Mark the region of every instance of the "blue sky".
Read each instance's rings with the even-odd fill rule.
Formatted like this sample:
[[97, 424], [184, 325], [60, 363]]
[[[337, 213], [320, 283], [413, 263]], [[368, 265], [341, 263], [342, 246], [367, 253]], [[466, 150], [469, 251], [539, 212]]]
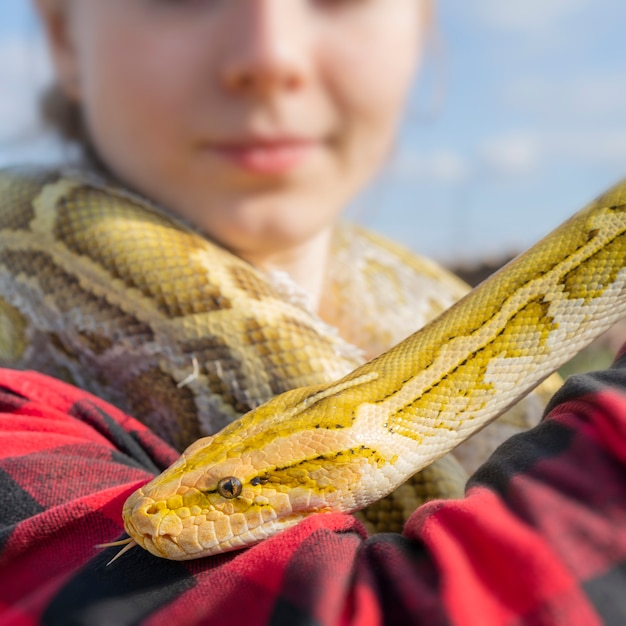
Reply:
[[[350, 211], [359, 221], [406, 244], [410, 248], [444, 261], [492, 258], [525, 248], [626, 173], [626, 39], [623, 34], [626, 17], [626, 2], [620, 0], [442, 0], [438, 1], [442, 49], [431, 55], [415, 88], [395, 153], [377, 183]], [[0, 165], [24, 161], [44, 161], [52, 158], [51, 140], [39, 135], [34, 98], [50, 75], [37, 28], [28, 0], [1, 0], [0, 15]]]

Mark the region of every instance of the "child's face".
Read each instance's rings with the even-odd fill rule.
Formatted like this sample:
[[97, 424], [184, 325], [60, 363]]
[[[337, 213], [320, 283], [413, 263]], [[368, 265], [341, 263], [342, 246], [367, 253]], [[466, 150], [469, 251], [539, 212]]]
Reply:
[[418, 59], [426, 19], [425, 0], [39, 0], [51, 39], [60, 82], [67, 92], [81, 102], [94, 146], [107, 166], [129, 185], [192, 222], [227, 247], [246, 257], [265, 250], [285, 250], [325, 230], [353, 195], [366, 183], [389, 151]]

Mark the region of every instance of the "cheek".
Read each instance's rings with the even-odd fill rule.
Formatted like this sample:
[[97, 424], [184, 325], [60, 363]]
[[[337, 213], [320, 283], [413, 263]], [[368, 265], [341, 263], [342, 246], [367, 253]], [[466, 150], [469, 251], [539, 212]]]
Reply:
[[419, 25], [416, 20], [416, 24], [394, 23], [387, 28], [372, 28], [356, 34], [349, 40], [337, 41], [335, 46], [327, 48], [323, 62], [336, 105], [339, 109], [350, 139], [361, 155], [370, 159], [384, 156], [392, 141], [402, 115], [407, 97], [420, 61], [421, 39]]
[[143, 159], [174, 159], [177, 152], [165, 148], [175, 148], [184, 138], [184, 120], [194, 99], [194, 71], [180, 72], [180, 67], [190, 67], [191, 60], [199, 57], [191, 50], [191, 45], [176, 45], [166, 38], [155, 37], [153, 33], [142, 37], [142, 30], [129, 25], [112, 27], [102, 24], [92, 29], [80, 55], [81, 98], [91, 136], [99, 151], [106, 160], [120, 168], [129, 167], [133, 153]]

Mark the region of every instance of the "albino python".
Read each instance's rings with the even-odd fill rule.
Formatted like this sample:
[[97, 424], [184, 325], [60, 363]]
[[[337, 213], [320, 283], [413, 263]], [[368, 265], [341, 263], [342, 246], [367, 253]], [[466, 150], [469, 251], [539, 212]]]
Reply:
[[[337, 228], [329, 261], [323, 320], [307, 305], [306, 297], [283, 275], [263, 273], [208, 240], [161, 209], [89, 172], [58, 172], [36, 169], [0, 171], [0, 365], [38, 370], [66, 380], [88, 390], [137, 417], [180, 451], [201, 436], [212, 435], [241, 415], [285, 390], [313, 384], [329, 383], [408, 336], [465, 294], [468, 287], [437, 266], [362, 230], [343, 225]], [[370, 530], [400, 530], [403, 521], [421, 501], [435, 497], [461, 496], [468, 471], [472, 471], [501, 441], [537, 422], [551, 389], [532, 394], [489, 429], [454, 451], [466, 471], [451, 455], [431, 465], [391, 497], [362, 513]]]
[[483, 426], [626, 313], [626, 183], [585, 209], [423, 329], [337, 382], [284, 393], [229, 425], [216, 436], [193, 443], [169, 469], [133, 494], [124, 504], [123, 517], [130, 539], [125, 549], [138, 544], [157, 556], [182, 560], [215, 554], [252, 544], [293, 525], [312, 513], [357, 510], [386, 495], [404, 481]]
[[[355, 349], [310, 311], [300, 294], [280, 276], [269, 278], [147, 202], [90, 176], [40, 171], [0, 173], [0, 362], [35, 368], [70, 379], [131, 411], [180, 449], [203, 434], [212, 433], [242, 413], [290, 388], [315, 385], [279, 396], [224, 429], [210, 443], [202, 439], [189, 448], [178, 463], [130, 499], [123, 512], [131, 540], [162, 557], [186, 559], [240, 547], [274, 533], [313, 512], [357, 509], [379, 498], [482, 427], [624, 313], [625, 191], [614, 190], [426, 329], [345, 377], [363, 359]], [[333, 323], [346, 313], [350, 317], [341, 334], [368, 332], [371, 354], [387, 346], [416, 303], [433, 300], [433, 311], [449, 305], [436, 295], [447, 279], [454, 300], [462, 288], [433, 269], [370, 235], [355, 231], [342, 252], [363, 270], [366, 288], [354, 288], [350, 294], [374, 293], [369, 306], [337, 307]], [[420, 299], [409, 299], [417, 275], [422, 279]], [[415, 328], [428, 316], [414, 307]], [[348, 291], [339, 279], [330, 288]], [[509, 425], [525, 421], [514, 413]]]

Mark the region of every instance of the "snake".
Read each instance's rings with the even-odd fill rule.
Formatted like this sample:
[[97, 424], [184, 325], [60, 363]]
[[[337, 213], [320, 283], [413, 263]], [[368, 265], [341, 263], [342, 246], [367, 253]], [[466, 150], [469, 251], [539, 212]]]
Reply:
[[[17, 168], [0, 174], [0, 362], [15, 367], [35, 369], [65, 379], [117, 405], [145, 423], [179, 451], [203, 435], [213, 434], [241, 415], [285, 390], [335, 380], [403, 338], [396, 329], [422, 325], [432, 313], [446, 308], [461, 295], [463, 288], [421, 262], [415, 269], [411, 260], [358, 233], [344, 236], [351, 243], [339, 246], [337, 265], [347, 265], [346, 256], [363, 268], [359, 285], [338, 277], [329, 288], [348, 297], [335, 300], [332, 326], [318, 317], [285, 275], [266, 275], [146, 200], [89, 173]], [[354, 339], [367, 336], [366, 344], [356, 345]]]
[[[197, 439], [214, 434], [240, 416], [287, 389], [332, 382], [415, 331], [466, 293], [468, 287], [436, 264], [366, 230], [341, 222], [335, 228], [327, 268], [322, 319], [287, 275], [263, 272], [232, 254], [164, 208], [133, 192], [103, 173], [84, 169], [20, 167], [0, 171], [0, 366], [33, 369], [77, 385], [133, 415], [180, 452]], [[461, 496], [468, 475], [503, 439], [537, 422], [556, 382], [543, 386], [505, 414], [498, 422], [410, 479], [400, 490], [358, 514], [369, 531], [397, 531], [416, 506], [432, 498]]]
[[626, 314], [626, 183], [621, 184], [581, 211], [417, 333], [335, 382], [285, 392], [238, 419], [213, 437], [194, 442], [171, 467], [132, 494], [124, 504], [123, 517], [130, 548], [137, 544], [157, 556], [184, 561], [249, 546], [290, 527], [313, 514], [356, 511], [382, 497], [496, 417], [503, 410]]
[[[581, 218], [525, 261], [517, 261], [501, 278], [452, 309], [417, 336], [386, 352], [391, 345], [451, 305], [467, 288], [435, 266], [362, 229], [338, 226], [332, 255], [335, 268], [350, 267], [349, 278], [337, 271], [328, 282], [336, 307], [323, 321], [287, 276], [265, 274], [233, 255], [161, 207], [96, 173], [35, 168], [0, 171], [0, 364], [34, 368], [77, 384], [129, 411], [183, 453], [180, 462], [123, 508], [130, 541], [168, 559], [193, 558], [248, 545], [314, 512], [362, 510], [379, 524], [391, 505], [380, 496], [400, 485], [391, 495], [407, 512], [422, 499], [462, 494], [466, 475], [449, 450], [467, 464], [460, 451], [476, 451], [500, 429], [495, 441], [529, 425], [530, 402], [517, 404], [493, 425], [464, 442], [577, 349], [609, 319], [595, 310], [623, 283], [623, 235], [607, 240], [608, 215], [623, 225], [622, 191], [607, 195], [610, 210], [592, 209], [588, 223]], [[426, 495], [408, 497], [408, 486], [428, 486]], [[519, 347], [514, 336], [524, 321], [525, 345]], [[589, 294], [579, 282], [604, 280]], [[388, 531], [401, 526], [394, 510]], [[517, 370], [532, 369], [535, 377], [527, 380]], [[598, 320], [572, 314], [589, 309]], [[561, 354], [560, 344], [573, 347]], [[602, 288], [610, 278], [614, 288]]]

